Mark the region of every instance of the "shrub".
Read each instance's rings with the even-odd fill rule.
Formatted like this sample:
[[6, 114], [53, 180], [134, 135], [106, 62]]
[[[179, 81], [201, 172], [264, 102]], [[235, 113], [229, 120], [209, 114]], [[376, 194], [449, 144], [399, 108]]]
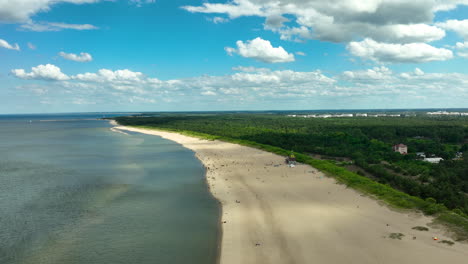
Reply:
[[401, 240], [405, 235], [401, 233], [392, 233], [388, 236], [393, 239], [397, 239]]
[[443, 240], [438, 243], [441, 243], [447, 244], [451, 246], [454, 244], [456, 244], [452, 241], [448, 240]]
[[412, 228], [412, 229], [420, 231], [429, 231], [429, 228], [422, 226], [416, 226]]

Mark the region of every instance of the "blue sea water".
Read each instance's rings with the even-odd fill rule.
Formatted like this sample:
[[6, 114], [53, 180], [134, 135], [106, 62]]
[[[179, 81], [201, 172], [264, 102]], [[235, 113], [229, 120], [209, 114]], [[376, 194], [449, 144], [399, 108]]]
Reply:
[[93, 119], [102, 115], [44, 115], [0, 116], [0, 264], [100, 264], [179, 263], [204, 264], [215, 263], [217, 255], [219, 207], [208, 191], [204, 177], [204, 168], [192, 152], [175, 143], [158, 137], [134, 133], [123, 134], [111, 131], [109, 122]]

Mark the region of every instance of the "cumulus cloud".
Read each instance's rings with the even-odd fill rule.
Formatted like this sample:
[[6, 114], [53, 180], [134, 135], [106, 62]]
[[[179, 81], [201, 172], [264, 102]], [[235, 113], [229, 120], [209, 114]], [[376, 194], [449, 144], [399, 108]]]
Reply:
[[261, 6], [255, 4], [247, 0], [234, 0], [233, 3], [224, 4], [216, 3], [205, 3], [201, 6], [184, 6], [183, 8], [190, 12], [197, 13], [221, 13], [229, 15], [230, 18], [236, 18], [242, 16], [248, 16], [259, 15], [257, 16], [263, 15], [263, 11], [261, 10]]
[[289, 19], [281, 15], [271, 15], [267, 17], [266, 18], [264, 26], [266, 29], [270, 29], [274, 30], [283, 27], [285, 22], [289, 22]]
[[396, 25], [388, 25], [371, 29], [371, 35], [373, 35], [375, 40], [384, 41], [392, 41], [401, 43], [422, 42], [430, 42], [441, 39], [445, 37], [445, 31], [437, 27], [424, 24], [415, 24], [407, 25], [400, 24]]
[[113, 71], [108, 69], [101, 69], [96, 73], [90, 73], [78, 74], [72, 77], [75, 80], [95, 82], [101, 82], [99, 83], [108, 82], [124, 83], [137, 82], [142, 82], [145, 77], [142, 72], [134, 72], [128, 69], [120, 70]]
[[233, 71], [248, 72], [267, 72], [271, 71], [270, 69], [266, 68], [260, 68], [249, 66], [248, 67], [244, 66], [237, 66], [232, 68]]
[[29, 22], [31, 23], [24, 24], [20, 26], [21, 31], [22, 30], [31, 31], [41, 32], [52, 31], [59, 31], [67, 29], [83, 31], [81, 30], [95, 30], [99, 28], [95, 26], [90, 24], [70, 24], [64, 23], [42, 22], [36, 23], [32, 22]]
[[459, 57], [468, 58], [468, 42], [457, 42], [455, 46], [455, 47], [457, 50], [457, 54]]
[[[432, 98], [434, 103], [444, 102], [446, 106], [455, 103], [462, 105], [468, 94], [468, 74], [452, 73], [426, 73], [417, 68], [408, 72], [396, 72], [385, 66], [344, 72], [333, 76], [327, 75], [318, 70], [306, 72], [286, 70], [273, 70], [265, 68], [241, 67], [234, 68], [235, 72], [229, 75], [215, 76], [206, 75], [184, 79], [170, 80], [160, 80], [129, 69], [115, 70], [106, 69], [74, 75], [64, 75], [57, 66], [50, 65], [38, 65], [29, 74], [22, 70], [12, 70], [13, 74], [19, 78], [30, 80], [34, 79], [55, 81], [44, 85], [27, 81], [33, 84], [31, 92], [41, 97], [61, 93], [60, 101], [72, 103], [77, 97], [87, 101], [115, 102], [119, 104], [159, 104], [171, 102], [167, 105], [190, 105], [197, 104], [233, 108], [231, 107], [249, 108], [256, 107], [267, 101], [267, 106], [276, 105], [300, 107], [339, 107], [339, 101], [351, 108], [353, 102], [367, 101], [369, 106], [382, 107], [383, 102], [395, 107], [395, 97], [399, 98], [400, 107], [423, 107], [428, 104], [419, 100], [422, 93], [427, 98]], [[21, 84], [25, 90], [31, 84]], [[42, 99], [51, 103], [51, 98], [47, 97]]]
[[81, 4], [88, 3], [98, 2], [100, 0], [13, 0], [0, 0], [0, 22], [7, 23], [15, 23], [28, 22], [31, 16], [35, 15], [36, 13], [49, 11], [54, 4], [65, 3]]
[[422, 69], [416, 68], [415, 67], [414, 73], [415, 75], [420, 76], [424, 75], [425, 74], [424, 71], [420, 70]]
[[40, 80], [63, 81], [68, 80], [71, 78], [62, 72], [60, 68], [54, 65], [50, 64], [45, 65], [40, 65], [33, 67], [31, 72], [27, 73], [24, 69], [16, 69], [12, 70], [12, 74], [17, 77], [21, 79], [32, 80]]
[[468, 39], [468, 19], [464, 19], [466, 20], [448, 20], [444, 22], [438, 23], [436, 23], [437, 26], [443, 28], [447, 30], [450, 30], [455, 32], [461, 36], [466, 39]]
[[457, 49], [468, 49], [468, 42], [457, 42], [455, 46]]
[[443, 11], [449, 11], [457, 8], [458, 5], [468, 5], [468, 0], [435, 0], [434, 2], [435, 4], [433, 8], [434, 12]]
[[383, 66], [381, 67], [375, 67], [372, 69], [363, 70], [357, 71], [344, 71], [341, 77], [345, 80], [359, 81], [358, 82], [365, 80], [366, 82], [371, 80], [375, 81], [379, 81], [391, 78], [392, 74], [393, 74], [391, 70], [388, 68]]
[[89, 53], [81, 52], [81, 53], [77, 55], [77, 54], [61, 52], [59, 52], [59, 55], [65, 59], [74, 61], [79, 62], [88, 62], [92, 61], [93, 58], [92, 57]]
[[0, 39], [0, 47], [3, 48], [19, 51], [20, 49], [19, 45], [16, 43], [13, 45], [12, 45], [6, 41], [2, 39]]
[[453, 58], [453, 54], [450, 50], [442, 48], [437, 48], [427, 44], [423, 43], [398, 44], [380, 43], [370, 39], [364, 39], [363, 41], [357, 42], [352, 42], [347, 45], [347, 48], [352, 55], [360, 57], [364, 59], [368, 59], [379, 62], [406, 63], [421, 63], [433, 61], [444, 61]]
[[257, 16], [265, 18], [264, 28], [280, 33], [282, 39], [288, 40], [313, 39], [335, 42], [346, 42], [363, 38], [371, 38], [377, 41], [399, 43], [426, 42], [440, 39], [445, 36], [445, 32], [441, 29], [431, 25], [436, 12], [451, 9], [463, 4], [468, 4], [466, 0], [417, 0], [413, 1], [399, 0], [371, 0], [365, 1], [343, 0], [335, 0], [331, 2], [316, 0], [231, 0], [224, 3], [204, 3], [199, 6], [183, 6], [185, 10], [194, 13], [225, 14], [232, 19], [243, 16]]
[[278, 63], [291, 62], [295, 60], [294, 55], [289, 53], [281, 46], [277, 47], [273, 47], [270, 41], [258, 37], [254, 39], [244, 42], [240, 40], [236, 42], [237, 48], [226, 47], [225, 49], [229, 55], [236, 53], [243, 57], [255, 59], [255, 60], [267, 63]]

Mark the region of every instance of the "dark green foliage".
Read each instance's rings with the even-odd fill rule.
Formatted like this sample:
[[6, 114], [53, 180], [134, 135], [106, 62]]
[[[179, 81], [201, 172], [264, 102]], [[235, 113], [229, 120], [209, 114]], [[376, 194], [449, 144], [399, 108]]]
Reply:
[[412, 229], [420, 231], [429, 231], [429, 228], [422, 226], [416, 226], [412, 228]]

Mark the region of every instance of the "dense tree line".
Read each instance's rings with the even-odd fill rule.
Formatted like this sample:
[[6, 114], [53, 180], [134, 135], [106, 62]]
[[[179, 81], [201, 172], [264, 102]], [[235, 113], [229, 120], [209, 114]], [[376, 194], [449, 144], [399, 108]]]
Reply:
[[[423, 117], [401, 118], [343, 118], [317, 119], [295, 118], [276, 115], [241, 114], [223, 114], [215, 115], [206, 114], [202, 115], [165, 115], [154, 117], [117, 117], [118, 122], [124, 125], [150, 126], [168, 129], [192, 131], [236, 139], [240, 139], [278, 147], [302, 153], [310, 153], [326, 155], [334, 157], [347, 157], [353, 159], [358, 166], [372, 174], [379, 181], [412, 195], [424, 198], [433, 198], [452, 209], [457, 208], [468, 215], [468, 159], [454, 161], [455, 152], [468, 150], [468, 118], [427, 118]], [[432, 164], [418, 160], [414, 152], [424, 152], [442, 157], [447, 160], [438, 164]], [[402, 155], [392, 151], [391, 146], [398, 143], [403, 143], [409, 146], [409, 155]]]

